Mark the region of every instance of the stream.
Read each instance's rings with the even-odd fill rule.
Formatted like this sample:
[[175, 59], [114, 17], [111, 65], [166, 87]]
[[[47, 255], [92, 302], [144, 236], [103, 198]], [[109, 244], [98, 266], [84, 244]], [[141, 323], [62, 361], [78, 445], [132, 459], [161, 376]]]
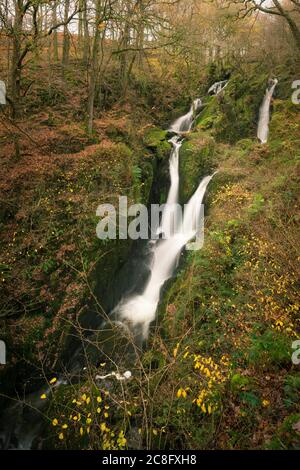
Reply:
[[[0, 449], [22, 449], [41, 448], [44, 423], [43, 411], [47, 405], [47, 400], [40, 400], [41, 394], [50, 395], [51, 389], [65, 383], [73, 383], [74, 378], [79, 382], [84, 376], [88, 358], [93, 363], [109, 360], [113, 369], [95, 377], [102, 389], [108, 385], [107, 380], [125, 381], [130, 379], [134, 373], [130, 368], [148, 338], [150, 326], [154, 322], [164, 286], [168, 280], [172, 278], [178, 266], [182, 251], [197, 235], [202, 214], [201, 207], [208, 186], [214, 175], [205, 176], [200, 182], [198, 187], [184, 208], [183, 215], [179, 210], [179, 185], [180, 181], [179, 166], [180, 151], [186, 133], [192, 129], [197, 113], [202, 107], [202, 99], [196, 99], [187, 113], [179, 118], [170, 126], [169, 131], [173, 135], [169, 141], [172, 146], [169, 163], [170, 188], [157, 232], [158, 237], [137, 246], [137, 257], [136, 270], [128, 267], [130, 290], [117, 302], [105, 322], [101, 317], [93, 318], [94, 328], [90, 333], [88, 345], [84, 348], [80, 341], [73, 348], [65, 367], [67, 374], [62, 374], [56, 384], [51, 387], [45, 386], [15, 401], [4, 412], [0, 426]], [[273, 80], [272, 85], [267, 91], [260, 112], [258, 131], [258, 138], [263, 142], [267, 142], [270, 113], [270, 103], [278, 80]], [[209, 94], [218, 94], [228, 85], [225, 81], [215, 83], [209, 90]]]
[[268, 140], [269, 131], [270, 111], [271, 103], [274, 92], [276, 87], [278, 83], [278, 79], [270, 79], [268, 88], [267, 89], [260, 110], [259, 115], [259, 119], [257, 135], [258, 138], [262, 144], [266, 144]]

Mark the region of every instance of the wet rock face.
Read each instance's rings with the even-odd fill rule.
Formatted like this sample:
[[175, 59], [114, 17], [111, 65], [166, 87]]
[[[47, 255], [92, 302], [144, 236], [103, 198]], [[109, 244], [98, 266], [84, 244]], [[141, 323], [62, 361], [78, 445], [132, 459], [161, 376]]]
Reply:
[[213, 138], [200, 131], [195, 130], [183, 144], [181, 149], [180, 162], [180, 172], [181, 176], [180, 183], [180, 201], [183, 205], [186, 203], [195, 190], [201, 178], [206, 176], [214, 171], [215, 165], [214, 157], [215, 143]]

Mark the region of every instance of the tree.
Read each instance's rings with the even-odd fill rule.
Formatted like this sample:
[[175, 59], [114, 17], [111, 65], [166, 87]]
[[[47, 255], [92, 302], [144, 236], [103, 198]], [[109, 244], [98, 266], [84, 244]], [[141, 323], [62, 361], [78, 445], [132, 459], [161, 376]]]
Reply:
[[12, 42], [12, 53], [10, 62], [9, 85], [9, 92], [13, 118], [18, 117], [21, 97], [21, 86], [22, 72], [25, 65], [25, 58], [32, 52], [37, 49], [42, 42], [46, 38], [61, 27], [67, 26], [78, 13], [77, 1], [73, 5], [72, 12], [65, 16], [63, 21], [54, 23], [44, 31], [43, 22], [39, 20], [39, 10], [41, 6], [48, 4], [48, 0], [14, 0], [10, 3], [9, 14], [7, 12], [7, 1], [0, 1], [0, 22], [2, 29]]
[[295, 41], [296, 45], [300, 52], [300, 31], [299, 22], [296, 18], [296, 15], [300, 15], [300, 0], [288, 0], [284, 1], [276, 0], [231, 0], [230, 4], [234, 4], [240, 6], [239, 13], [238, 13], [240, 17], [244, 17], [253, 13], [254, 12], [261, 12], [265, 14], [275, 15], [275, 16], [283, 18], [287, 23]]
[[95, 0], [95, 16], [94, 35], [93, 42], [89, 75], [88, 98], [88, 103], [87, 107], [88, 115], [88, 132], [91, 133], [93, 127], [94, 107], [96, 84], [97, 80], [99, 57], [99, 44], [101, 33], [100, 29], [100, 25], [103, 20], [103, 12], [106, 10], [101, 8], [106, 5], [107, 1], [103, 6], [101, 0]]
[[[59, 58], [58, 47], [58, 38], [57, 29], [54, 29], [53, 34], [53, 55], [54, 61], [58, 62]], [[57, 4], [56, 0], [52, 3], [52, 26], [55, 26], [57, 23]]]
[[64, 23], [63, 42], [62, 63], [62, 70], [64, 75], [65, 69], [69, 63], [70, 42], [70, 39], [68, 27], [68, 21], [70, 5], [70, 0], [65, 0], [64, 9]]

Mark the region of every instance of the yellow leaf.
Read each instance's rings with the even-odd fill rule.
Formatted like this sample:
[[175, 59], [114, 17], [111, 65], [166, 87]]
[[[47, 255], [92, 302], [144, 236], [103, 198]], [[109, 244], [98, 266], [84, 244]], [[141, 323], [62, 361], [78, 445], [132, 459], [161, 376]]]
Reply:
[[179, 346], [180, 345], [178, 342], [174, 350], [173, 351], [173, 357], [176, 358], [178, 352]]
[[64, 438], [64, 434], [62, 433], [60, 433], [58, 437], [59, 437], [60, 440], [63, 440]]
[[47, 398], [46, 395], [47, 394], [43, 394], [40, 396], [41, 397], [39, 398], [43, 400]]
[[58, 425], [58, 421], [55, 417], [55, 419], [53, 419], [52, 424], [53, 426], [57, 426]]
[[49, 383], [51, 384], [55, 384], [57, 381], [57, 377], [56, 379], [55, 377], [51, 379]]

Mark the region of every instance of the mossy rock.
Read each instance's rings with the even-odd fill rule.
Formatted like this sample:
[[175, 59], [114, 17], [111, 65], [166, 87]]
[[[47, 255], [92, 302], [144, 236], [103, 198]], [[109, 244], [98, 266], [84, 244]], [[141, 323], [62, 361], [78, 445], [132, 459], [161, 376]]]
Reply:
[[152, 150], [156, 155], [160, 159], [168, 157], [171, 149], [171, 145], [167, 140], [168, 132], [159, 128], [149, 128], [146, 132], [143, 138], [144, 145], [148, 148]]
[[300, 122], [300, 106], [293, 104], [291, 100], [279, 100], [274, 100], [273, 112], [271, 117], [270, 126], [270, 131], [269, 142], [271, 145], [276, 141], [280, 144], [284, 144], [290, 141], [299, 140]]
[[256, 133], [256, 129], [259, 111], [265, 92], [269, 75], [265, 70], [262, 70], [258, 67], [247, 64], [244, 68], [244, 70], [233, 73], [224, 92], [207, 100], [205, 109], [200, 114], [197, 120], [197, 127], [204, 130], [211, 129], [217, 140], [231, 143], [235, 143], [239, 140], [254, 137]]
[[218, 118], [219, 114], [218, 103], [217, 98], [214, 96], [207, 98], [204, 103], [204, 108], [199, 115], [196, 120], [195, 126], [199, 129], [204, 130], [212, 129], [214, 126], [214, 124]]
[[292, 60], [288, 60], [277, 66], [275, 68], [272, 75], [278, 79], [278, 84], [276, 88], [275, 94], [278, 98], [291, 101], [292, 88], [292, 84], [294, 81], [299, 79], [298, 66], [297, 61]]
[[215, 152], [215, 142], [213, 138], [202, 132], [198, 132], [193, 134], [183, 143], [180, 154], [180, 199], [183, 204], [187, 202], [197, 188], [202, 178], [212, 173], [213, 169], [215, 166], [214, 156]]
[[266, 89], [268, 77], [266, 74], [250, 77], [246, 80], [240, 75], [236, 75], [229, 83], [225, 93], [224, 98], [220, 103], [220, 109], [223, 117], [217, 122], [216, 129], [216, 134], [219, 139], [233, 143], [242, 138], [248, 138], [253, 135], [255, 137], [259, 111]]

